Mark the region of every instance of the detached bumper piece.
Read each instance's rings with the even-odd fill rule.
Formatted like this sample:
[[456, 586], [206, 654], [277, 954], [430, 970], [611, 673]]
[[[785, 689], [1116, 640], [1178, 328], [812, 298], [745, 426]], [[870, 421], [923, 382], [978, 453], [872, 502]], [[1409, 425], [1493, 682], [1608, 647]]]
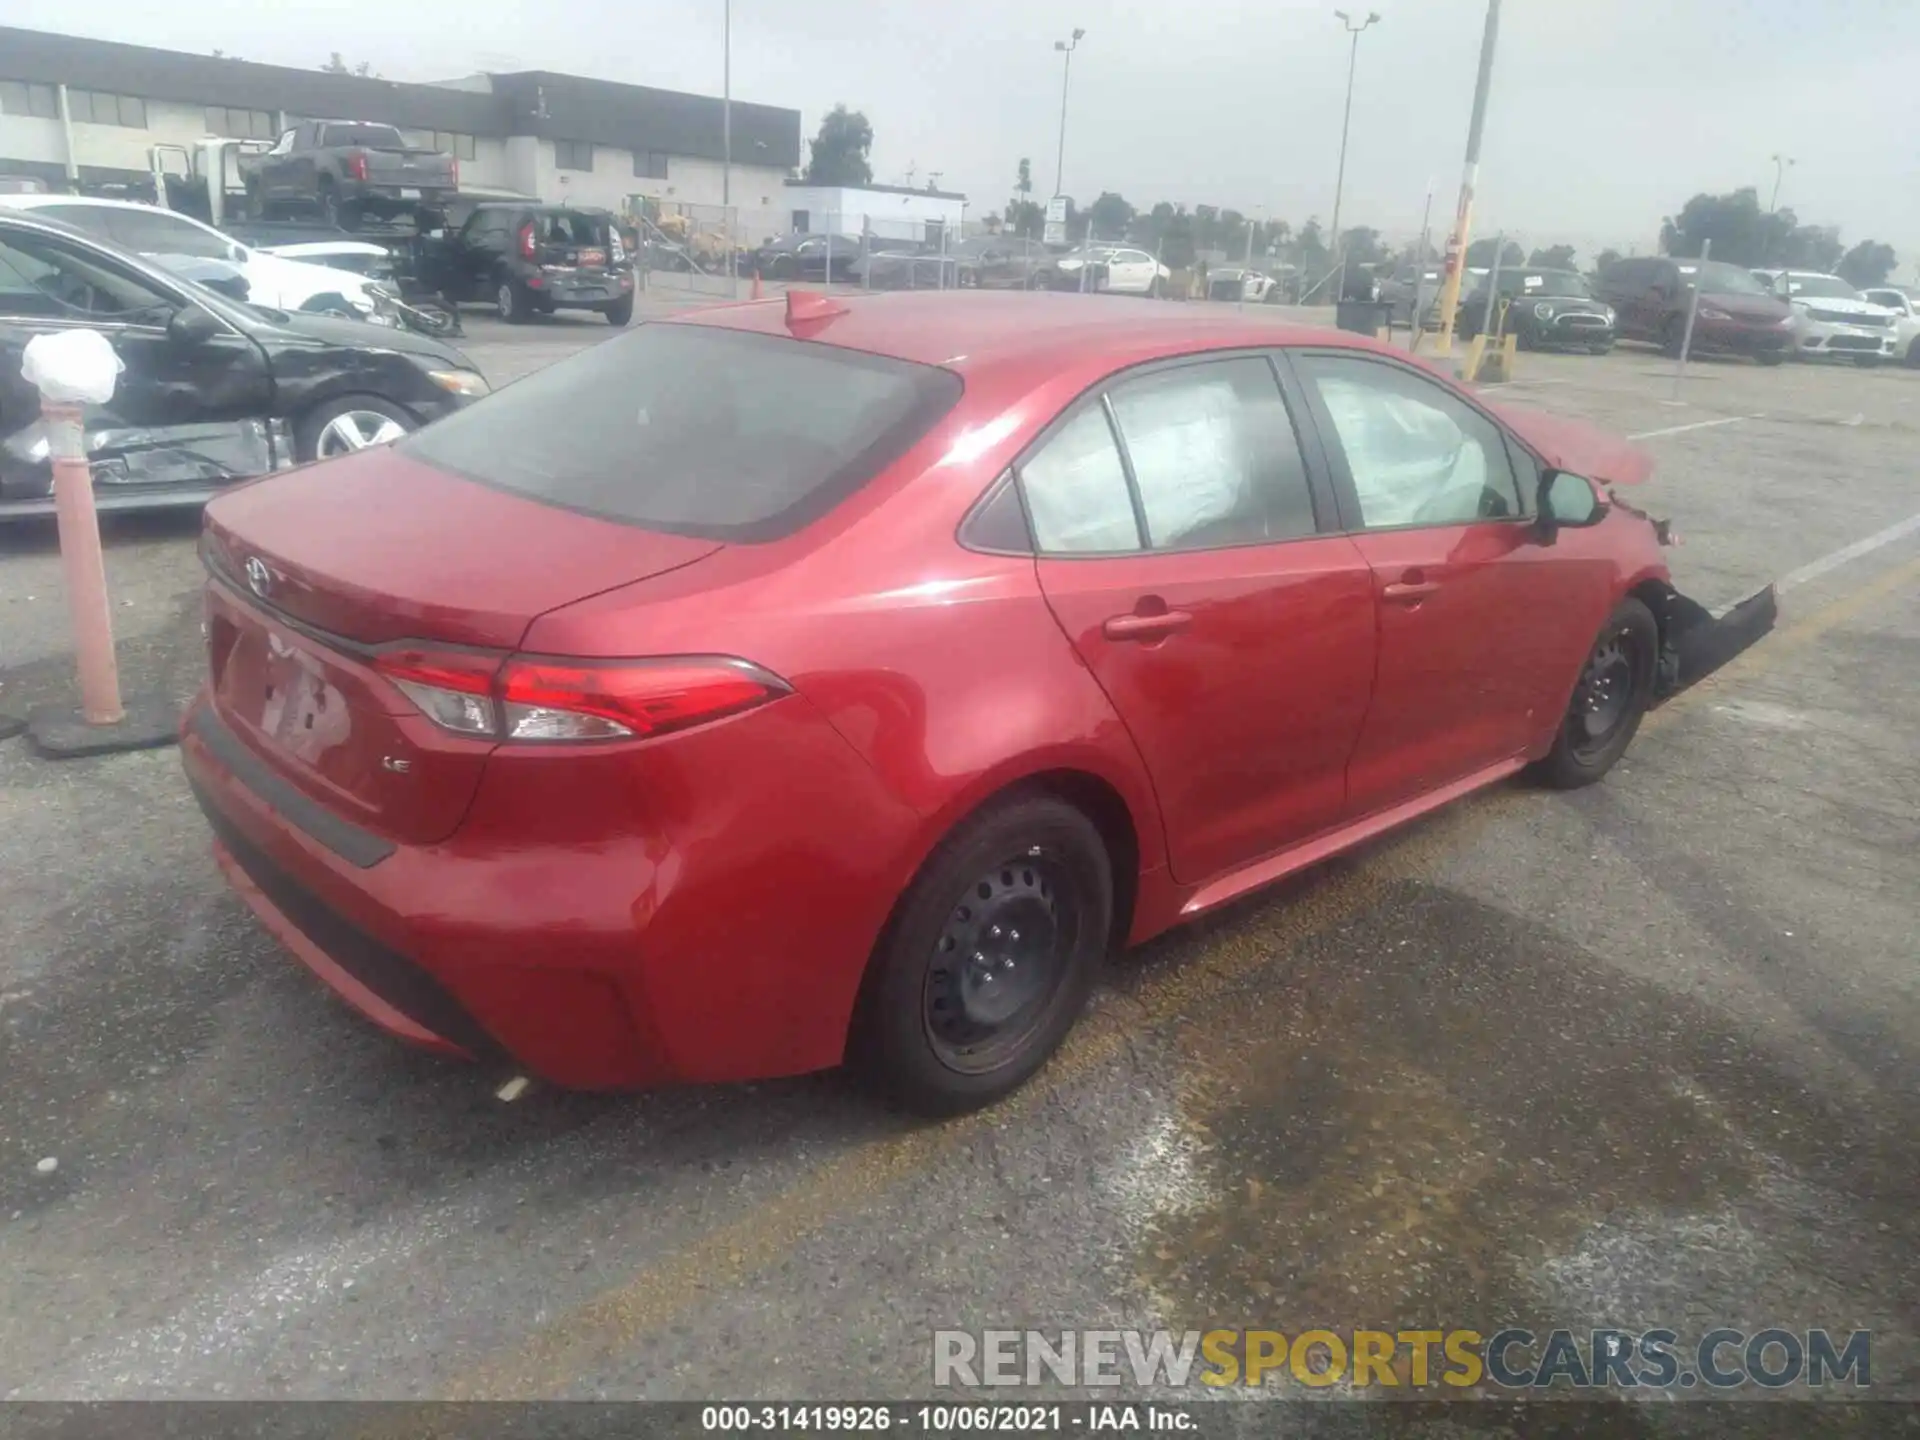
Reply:
[[1656, 703], [1672, 698], [1731, 661], [1773, 630], [1778, 617], [1776, 588], [1771, 583], [1718, 616], [1677, 592], [1669, 592], [1664, 603], [1663, 644], [1656, 676]]

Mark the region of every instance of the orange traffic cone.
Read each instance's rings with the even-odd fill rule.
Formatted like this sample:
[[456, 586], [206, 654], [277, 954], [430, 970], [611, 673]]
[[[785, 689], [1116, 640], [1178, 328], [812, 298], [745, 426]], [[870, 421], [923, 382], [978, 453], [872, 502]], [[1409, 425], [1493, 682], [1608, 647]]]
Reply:
[[752, 280], [751, 299], [756, 300], [763, 298], [762, 287], [762, 278], [760, 272], [756, 269], [753, 273]]

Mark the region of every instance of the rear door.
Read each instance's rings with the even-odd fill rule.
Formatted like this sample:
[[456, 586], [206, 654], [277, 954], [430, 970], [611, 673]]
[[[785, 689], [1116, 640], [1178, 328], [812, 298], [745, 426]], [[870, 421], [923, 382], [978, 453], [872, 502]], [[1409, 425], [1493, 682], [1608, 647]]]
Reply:
[[1271, 361], [1258, 353], [1195, 359], [1128, 373], [1066, 413], [1017, 469], [1034, 527], [1039, 581], [1061, 626], [1110, 699], [1144, 757], [1162, 809], [1173, 870], [1183, 884], [1200, 883], [1330, 827], [1345, 811], [1345, 767], [1367, 707], [1375, 662], [1371, 574], [1352, 539], [1318, 531], [1333, 516], [1329, 495], [1315, 484]]
[[1539, 544], [1504, 430], [1465, 398], [1413, 368], [1368, 353], [1305, 351], [1292, 355], [1327, 455], [1344, 522], [1369, 567], [1378, 604], [1378, 664], [1371, 702], [1348, 773], [1349, 796], [1356, 815], [1409, 800], [1518, 755], [1566, 704], [1566, 686], [1603, 618], [1612, 576], [1606, 565]]

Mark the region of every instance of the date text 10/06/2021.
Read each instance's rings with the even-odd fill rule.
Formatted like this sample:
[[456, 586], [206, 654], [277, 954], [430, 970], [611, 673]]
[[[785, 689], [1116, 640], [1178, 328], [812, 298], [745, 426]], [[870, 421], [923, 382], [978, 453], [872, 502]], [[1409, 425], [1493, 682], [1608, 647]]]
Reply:
[[1129, 1431], [1186, 1432], [1198, 1429], [1196, 1417], [1187, 1410], [1148, 1404], [1120, 1404], [1026, 1405], [883, 1403], [854, 1404], [747, 1404], [702, 1406], [701, 1429], [720, 1433], [919, 1432], [934, 1434], [971, 1433], [1113, 1433]]

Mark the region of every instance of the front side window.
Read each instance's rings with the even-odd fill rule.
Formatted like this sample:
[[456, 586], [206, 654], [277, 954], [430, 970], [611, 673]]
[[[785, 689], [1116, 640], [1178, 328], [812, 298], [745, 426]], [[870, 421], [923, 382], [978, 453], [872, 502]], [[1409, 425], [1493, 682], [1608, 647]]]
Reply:
[[98, 257], [44, 236], [15, 232], [0, 237], [0, 315], [52, 320], [91, 320], [124, 323], [160, 324], [175, 305], [170, 297]]
[[1264, 358], [1249, 357], [1185, 366], [1150, 373], [1116, 384], [1109, 396], [1144, 511], [1149, 543], [1154, 549], [1192, 549], [1274, 542], [1313, 534], [1315, 522], [1303, 457], [1272, 369]]
[[1502, 432], [1479, 413], [1431, 381], [1395, 365], [1328, 355], [1302, 356], [1300, 368], [1330, 417], [1358, 504], [1360, 525], [1367, 529], [1460, 524], [1519, 516], [1522, 512]]
[[1142, 542], [1124, 467], [1103, 405], [1084, 405], [1019, 468], [1037, 548], [1044, 553], [1097, 553], [1139, 550]]
[[[922, 436], [960, 398], [960, 380], [948, 371], [824, 345], [693, 324], [655, 323], [562, 360], [411, 436], [401, 447], [419, 461], [528, 498], [644, 527], [728, 541], [779, 539], [815, 519], [876, 475]], [[570, 422], [556, 428], [551, 417], [565, 413]]]

